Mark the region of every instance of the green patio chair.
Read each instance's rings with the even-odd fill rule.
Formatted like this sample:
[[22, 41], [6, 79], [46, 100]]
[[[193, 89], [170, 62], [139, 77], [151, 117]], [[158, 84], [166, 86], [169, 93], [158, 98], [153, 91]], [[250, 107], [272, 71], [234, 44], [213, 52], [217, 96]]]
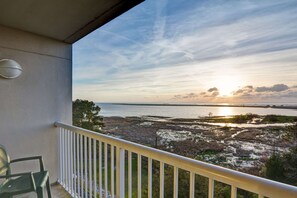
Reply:
[[[44, 168], [42, 157], [40, 156], [29, 157], [12, 160], [11, 161], [4, 147], [0, 144], [0, 183], [0, 198], [12, 198], [13, 195], [17, 195], [30, 192], [36, 192], [38, 198], [43, 198], [43, 190], [46, 185], [47, 188], [48, 198], [51, 198], [51, 195], [49, 179], [49, 175], [48, 171], [45, 171]], [[25, 173], [11, 174], [11, 170], [10, 165], [14, 163], [28, 160], [39, 160], [40, 170], [39, 172], [29, 172]]]

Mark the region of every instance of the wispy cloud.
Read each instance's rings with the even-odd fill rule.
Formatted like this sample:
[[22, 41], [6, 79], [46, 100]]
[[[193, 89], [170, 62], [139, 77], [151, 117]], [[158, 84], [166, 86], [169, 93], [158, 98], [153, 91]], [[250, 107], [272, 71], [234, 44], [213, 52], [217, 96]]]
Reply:
[[[96, 31], [74, 45], [74, 97], [82, 97], [87, 98], [91, 95], [97, 101], [102, 101], [103, 95], [107, 95], [111, 98], [104, 97], [104, 101], [121, 101], [124, 94], [126, 102], [135, 98], [136, 94], [144, 96], [138, 98], [139, 102], [152, 100], [156, 95], [163, 96], [157, 100], [171, 100], [173, 95], [184, 95], [188, 93], [201, 93], [209, 87], [217, 87], [217, 77], [224, 75], [233, 75], [229, 71], [235, 71], [236, 75], [242, 74], [242, 84], [252, 84], [256, 86], [284, 83], [290, 86], [295, 85], [297, 73], [296, 67], [297, 57], [297, 2], [293, 0], [275, 1], [230, 1], [226, 2], [189, 0], [187, 1], [172, 0], [168, 1], [147, 1]], [[256, 80], [261, 78], [261, 84], [255, 84]], [[199, 96], [186, 96], [192, 99]], [[270, 86], [262, 86], [264, 90]], [[207, 93], [207, 97], [214, 93]]]

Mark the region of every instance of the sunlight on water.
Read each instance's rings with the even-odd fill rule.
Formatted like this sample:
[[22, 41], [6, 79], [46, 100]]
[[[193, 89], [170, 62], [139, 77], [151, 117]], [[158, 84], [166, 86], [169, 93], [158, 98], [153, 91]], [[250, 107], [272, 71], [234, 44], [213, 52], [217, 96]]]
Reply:
[[227, 116], [234, 115], [233, 107], [220, 107], [219, 110], [219, 116]]

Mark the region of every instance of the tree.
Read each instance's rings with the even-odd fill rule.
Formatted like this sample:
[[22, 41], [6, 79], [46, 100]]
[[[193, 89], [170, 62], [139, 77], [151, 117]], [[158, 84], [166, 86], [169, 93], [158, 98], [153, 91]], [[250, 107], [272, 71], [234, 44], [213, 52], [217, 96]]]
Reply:
[[73, 125], [90, 130], [99, 132], [100, 130], [104, 125], [103, 121], [103, 117], [99, 116], [99, 113], [101, 109], [98, 105], [97, 107], [94, 102], [86, 100], [82, 100], [78, 99], [73, 102]]

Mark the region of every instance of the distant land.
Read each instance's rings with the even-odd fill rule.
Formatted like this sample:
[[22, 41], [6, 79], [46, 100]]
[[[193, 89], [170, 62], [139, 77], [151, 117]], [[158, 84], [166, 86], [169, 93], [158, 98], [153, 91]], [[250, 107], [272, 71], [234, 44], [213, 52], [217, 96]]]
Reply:
[[265, 108], [284, 109], [296, 109], [297, 111], [297, 105], [267, 105], [269, 104], [265, 105], [259, 104], [259, 105], [241, 104], [170, 104], [166, 103], [162, 104], [144, 103], [112, 103], [110, 104], [117, 105], [124, 105], [143, 106], [192, 106], [211, 107], [238, 107], [257, 108]]

